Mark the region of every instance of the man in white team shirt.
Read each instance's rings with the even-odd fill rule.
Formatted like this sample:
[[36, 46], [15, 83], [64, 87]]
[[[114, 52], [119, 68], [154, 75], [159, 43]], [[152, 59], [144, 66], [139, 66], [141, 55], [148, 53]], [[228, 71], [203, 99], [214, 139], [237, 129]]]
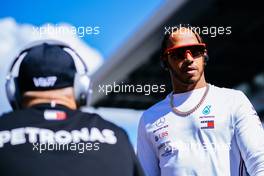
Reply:
[[255, 176], [264, 176], [264, 132], [256, 112], [246, 96], [240, 91], [231, 89], [221, 88], [208, 84], [205, 79], [204, 72], [206, 61], [208, 59], [206, 47], [201, 38], [196, 32], [187, 27], [177, 27], [173, 33], [165, 36], [162, 46], [162, 61], [165, 69], [169, 71], [173, 88], [173, 92], [166, 97], [165, 99], [146, 110], [141, 118], [138, 131], [138, 143], [137, 150], [140, 161], [147, 175], [152, 176], [197, 176], [237, 176], [249, 174]]

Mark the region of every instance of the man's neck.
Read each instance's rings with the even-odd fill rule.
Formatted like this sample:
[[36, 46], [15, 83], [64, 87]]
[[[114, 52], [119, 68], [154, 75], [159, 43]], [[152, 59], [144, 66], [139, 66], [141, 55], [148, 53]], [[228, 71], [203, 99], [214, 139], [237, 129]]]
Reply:
[[25, 107], [29, 107], [33, 106], [37, 104], [48, 103], [56, 105], [57, 104], [65, 106], [71, 109], [77, 109], [77, 107], [74, 99], [73, 96], [69, 96], [69, 92], [67, 92], [69, 88], [64, 88], [66, 89], [60, 89], [60, 91], [54, 90], [38, 92], [40, 91], [28, 91], [23, 94], [23, 106]]
[[198, 82], [194, 83], [187, 84], [181, 83], [178, 81], [173, 80], [173, 93], [182, 93], [190, 91], [201, 88], [206, 87], [207, 83], [206, 83], [205, 79], [200, 79]]

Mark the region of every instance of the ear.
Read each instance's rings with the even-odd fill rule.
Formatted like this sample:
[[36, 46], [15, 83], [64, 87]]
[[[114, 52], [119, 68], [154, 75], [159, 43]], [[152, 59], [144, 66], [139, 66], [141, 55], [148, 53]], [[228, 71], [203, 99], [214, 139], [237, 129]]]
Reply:
[[167, 61], [163, 61], [163, 59], [160, 63], [162, 68], [166, 71], [170, 70], [168, 68], [168, 67], [167, 63], [168, 65]]
[[209, 56], [208, 55], [207, 50], [205, 50], [204, 56], [204, 60], [205, 66], [209, 60]]
[[166, 71], [170, 70], [169, 69], [168, 66], [168, 57], [164, 56], [161, 56], [160, 61], [161, 67]]

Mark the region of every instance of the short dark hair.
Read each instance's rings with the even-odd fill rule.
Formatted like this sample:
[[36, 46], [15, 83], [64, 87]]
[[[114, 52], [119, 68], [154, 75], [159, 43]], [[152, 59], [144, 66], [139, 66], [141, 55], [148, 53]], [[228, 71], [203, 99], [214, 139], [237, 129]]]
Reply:
[[203, 39], [200, 34], [199, 34], [195, 31], [195, 27], [192, 26], [188, 24], [180, 24], [173, 26], [171, 31], [170, 33], [166, 33], [164, 36], [161, 46], [161, 57], [163, 57], [164, 53], [167, 48], [167, 44], [170, 37], [173, 33], [182, 28], [186, 28], [191, 30], [195, 35], [195, 38], [196, 36], [198, 42], [201, 43], [203, 43]]

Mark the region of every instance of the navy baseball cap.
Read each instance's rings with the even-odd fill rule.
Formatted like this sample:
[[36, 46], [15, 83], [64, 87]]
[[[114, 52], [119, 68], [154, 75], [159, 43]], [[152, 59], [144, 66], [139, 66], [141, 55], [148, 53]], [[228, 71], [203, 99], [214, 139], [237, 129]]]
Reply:
[[30, 91], [36, 91], [57, 89], [62, 88], [69, 87], [73, 86], [76, 69], [74, 61], [71, 55], [63, 49], [64, 47], [60, 45], [48, 44], [49, 43], [44, 43], [32, 47], [26, 51], [26, 53], [20, 65], [18, 75], [18, 85], [21, 92]]

